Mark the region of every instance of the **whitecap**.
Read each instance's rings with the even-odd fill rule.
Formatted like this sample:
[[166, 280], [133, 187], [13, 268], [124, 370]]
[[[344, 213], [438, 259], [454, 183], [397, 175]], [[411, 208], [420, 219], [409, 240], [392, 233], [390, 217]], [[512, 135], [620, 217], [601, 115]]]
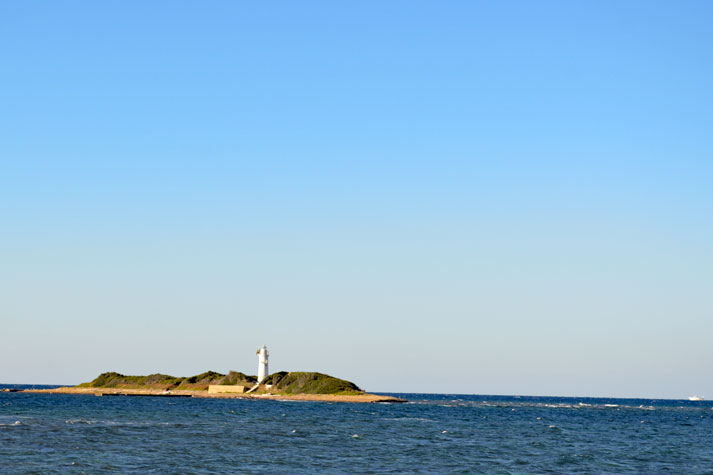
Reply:
[[381, 420], [390, 421], [398, 421], [396, 422], [405, 421], [428, 422], [430, 423], [435, 422], [437, 421], [435, 420], [426, 418], [418, 417], [397, 417], [395, 418], [384, 418]]
[[76, 424], [94, 424], [98, 421], [83, 419], [70, 419], [65, 421], [65, 423], [73, 425]]

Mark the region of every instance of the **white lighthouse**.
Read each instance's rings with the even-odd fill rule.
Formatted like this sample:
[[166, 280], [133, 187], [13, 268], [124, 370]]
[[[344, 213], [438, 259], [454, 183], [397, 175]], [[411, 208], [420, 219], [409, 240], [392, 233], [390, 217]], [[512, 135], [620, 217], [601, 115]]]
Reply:
[[257, 377], [259, 385], [269, 374], [268, 369], [268, 360], [269, 354], [265, 345], [263, 345], [256, 353], [258, 356], [258, 373]]

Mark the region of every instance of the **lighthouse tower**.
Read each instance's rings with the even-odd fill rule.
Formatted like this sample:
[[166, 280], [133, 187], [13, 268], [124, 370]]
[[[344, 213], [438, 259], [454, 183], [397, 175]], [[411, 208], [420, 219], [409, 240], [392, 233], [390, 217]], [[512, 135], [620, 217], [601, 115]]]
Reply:
[[257, 374], [258, 383], [260, 383], [269, 375], [268, 368], [268, 358], [269, 354], [265, 345], [263, 345], [256, 353], [258, 356], [258, 376]]

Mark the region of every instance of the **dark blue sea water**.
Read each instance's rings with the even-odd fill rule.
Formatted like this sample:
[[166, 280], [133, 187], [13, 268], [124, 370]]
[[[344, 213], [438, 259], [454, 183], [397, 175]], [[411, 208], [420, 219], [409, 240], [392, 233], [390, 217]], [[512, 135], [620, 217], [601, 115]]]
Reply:
[[713, 403], [657, 400], [398, 394], [411, 402], [404, 404], [359, 404], [146, 397], [105, 397], [19, 393], [0, 393], [0, 473], [92, 473], [119, 472], [148, 473], [308, 473], [315, 472], [386, 473], [393, 472], [456, 473], [474, 472], [485, 473], [713, 473]]

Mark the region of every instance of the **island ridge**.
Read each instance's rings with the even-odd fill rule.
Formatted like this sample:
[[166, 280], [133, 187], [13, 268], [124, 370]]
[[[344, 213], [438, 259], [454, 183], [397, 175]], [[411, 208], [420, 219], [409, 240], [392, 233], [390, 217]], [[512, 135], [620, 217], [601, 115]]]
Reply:
[[[258, 383], [257, 377], [234, 371], [224, 374], [208, 371], [191, 377], [176, 377], [158, 373], [145, 376], [129, 376], [114, 372], [103, 373], [92, 381], [75, 386], [41, 390], [27, 390], [28, 392], [78, 394], [92, 394], [98, 396], [155, 396], [264, 399], [351, 402], [404, 402], [398, 398], [367, 393], [351, 382], [318, 372], [279, 372], [271, 374]], [[220, 387], [226, 390], [211, 390]]]

